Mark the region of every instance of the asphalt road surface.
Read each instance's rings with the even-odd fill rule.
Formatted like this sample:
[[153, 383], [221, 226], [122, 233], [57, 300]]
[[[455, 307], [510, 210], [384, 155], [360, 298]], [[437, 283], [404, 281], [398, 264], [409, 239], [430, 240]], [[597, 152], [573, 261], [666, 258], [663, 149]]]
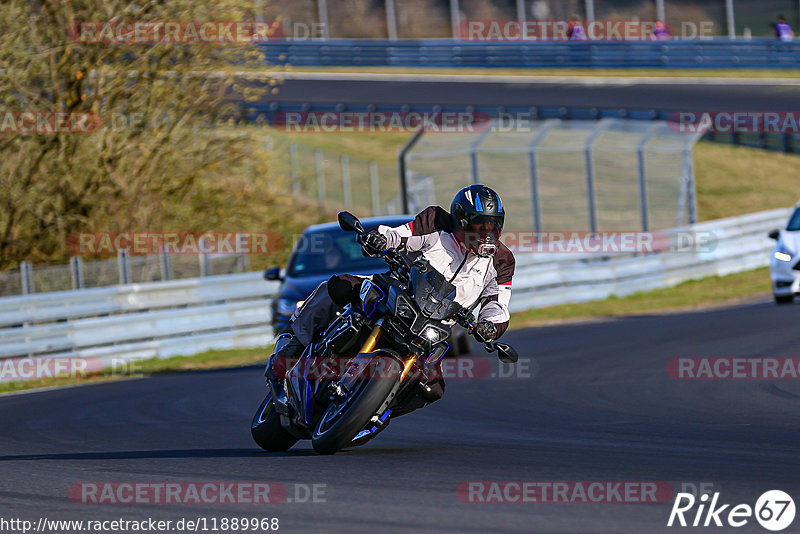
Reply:
[[311, 79], [288, 79], [280, 87], [279, 92], [266, 98], [269, 102], [286, 103], [385, 105], [392, 106], [406, 104], [413, 106], [455, 106], [556, 107], [560, 106], [673, 110], [761, 111], [790, 111], [795, 109], [800, 95], [800, 87], [794, 86], [737, 83], [729, 85], [688, 83], [653, 83], [593, 84], [558, 82], [503, 83], [493, 82], [421, 81], [385, 81], [315, 78]]
[[[701, 528], [666, 528], [672, 503], [615, 503], [465, 502], [458, 485], [470, 481], [654, 481], [675, 491], [702, 484], [720, 494], [720, 503], [754, 505], [759, 494], [775, 488], [800, 498], [800, 383], [796, 380], [675, 380], [666, 373], [668, 359], [689, 356], [796, 356], [800, 307], [758, 303], [729, 309], [512, 331], [505, 338], [519, 348], [524, 364], [518, 376], [449, 380], [446, 397], [439, 403], [394, 421], [387, 430], [368, 445], [331, 456], [317, 456], [306, 441], [286, 453], [264, 453], [252, 443], [248, 423], [264, 392], [261, 367], [186, 373], [0, 398], [0, 519], [86, 520], [251, 517], [279, 517], [280, 532], [435, 532], [642, 533], [710, 530]], [[286, 487], [288, 500], [272, 504], [85, 504], [69, 491], [82, 482], [194, 483], [273, 481]], [[743, 528], [710, 528], [714, 531], [766, 532], [751, 518]], [[799, 518], [786, 532], [798, 532]], [[316, 484], [316, 502], [309, 494]]]

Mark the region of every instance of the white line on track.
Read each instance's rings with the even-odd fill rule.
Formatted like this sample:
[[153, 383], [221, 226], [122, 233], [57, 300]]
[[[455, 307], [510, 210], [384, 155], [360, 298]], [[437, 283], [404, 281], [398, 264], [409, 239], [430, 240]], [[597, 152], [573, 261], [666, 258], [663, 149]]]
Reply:
[[98, 381], [83, 383], [61, 385], [42, 387], [9, 392], [0, 393], [0, 399], [8, 397], [39, 393], [53, 390], [68, 389], [83, 387], [93, 386], [118, 382], [136, 380], [147, 378], [146, 376], [139, 376], [137, 377], [121, 378], [113, 380]]
[[593, 86], [668, 85], [709, 85], [774, 86], [800, 86], [800, 78], [742, 78], [720, 77], [620, 77], [598, 76], [545, 76], [527, 75], [417, 74], [391, 73], [327, 72], [276, 72], [269, 75], [276, 78], [303, 80], [370, 81], [485, 83], [508, 84], [569, 84]]

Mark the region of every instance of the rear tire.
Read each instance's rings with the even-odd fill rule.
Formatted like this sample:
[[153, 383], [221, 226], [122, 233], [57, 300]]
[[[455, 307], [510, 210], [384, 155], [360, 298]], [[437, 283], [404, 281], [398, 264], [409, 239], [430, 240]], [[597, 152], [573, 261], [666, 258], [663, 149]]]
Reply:
[[776, 304], [780, 305], [789, 304], [793, 303], [794, 299], [794, 294], [789, 294], [791, 295], [774, 295], [774, 297]]
[[262, 402], [253, 419], [251, 426], [251, 431], [254, 441], [262, 448], [271, 452], [279, 452], [286, 451], [291, 447], [299, 440], [284, 429], [280, 422], [280, 415], [276, 412], [272, 403], [272, 394], [270, 391]]
[[[385, 357], [380, 360], [370, 376], [353, 397], [344, 401], [345, 406], [331, 404], [314, 430], [312, 438], [312, 447], [320, 454], [333, 454], [351, 444], [354, 437], [363, 429], [385, 401], [398, 381], [402, 370], [401, 364], [393, 358]], [[337, 409], [339, 413], [329, 417]], [[374, 369], [371, 364], [367, 369]]]

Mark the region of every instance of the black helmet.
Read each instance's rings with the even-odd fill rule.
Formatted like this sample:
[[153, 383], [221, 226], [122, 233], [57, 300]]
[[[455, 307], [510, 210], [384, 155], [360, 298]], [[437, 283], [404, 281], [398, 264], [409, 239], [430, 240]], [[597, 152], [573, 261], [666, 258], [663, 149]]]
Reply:
[[[471, 185], [460, 190], [455, 196], [451, 204], [450, 212], [456, 223], [456, 236], [468, 249], [482, 257], [494, 255], [505, 218], [505, 213], [499, 195], [489, 187], [482, 185]], [[477, 226], [488, 223], [484, 228], [478, 229]]]

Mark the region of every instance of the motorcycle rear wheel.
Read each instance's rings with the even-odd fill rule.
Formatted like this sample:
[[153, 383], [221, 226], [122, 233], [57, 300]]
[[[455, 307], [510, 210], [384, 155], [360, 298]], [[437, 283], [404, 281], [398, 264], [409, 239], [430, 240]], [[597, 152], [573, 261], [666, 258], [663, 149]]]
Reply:
[[298, 440], [298, 439], [284, 429], [280, 422], [280, 416], [275, 410], [272, 400], [272, 394], [270, 391], [264, 399], [256, 412], [251, 424], [251, 433], [255, 442], [262, 448], [271, 452], [280, 452], [285, 451], [292, 447]]

